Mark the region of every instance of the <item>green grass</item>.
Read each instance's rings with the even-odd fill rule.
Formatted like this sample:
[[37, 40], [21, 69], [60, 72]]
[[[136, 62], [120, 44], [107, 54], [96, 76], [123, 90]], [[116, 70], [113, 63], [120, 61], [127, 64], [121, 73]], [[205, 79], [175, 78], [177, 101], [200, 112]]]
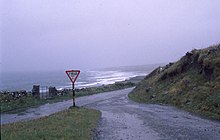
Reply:
[[187, 54], [174, 64], [163, 67], [162, 72], [159, 67], [137, 85], [137, 87], [129, 94], [129, 98], [135, 101], [143, 103], [156, 103], [169, 104], [186, 110], [192, 112], [208, 117], [213, 119], [220, 120], [220, 57], [220, 45], [215, 45], [217, 46], [212, 46], [206, 49], [198, 50], [194, 50], [190, 53]]
[[[25, 96], [16, 100], [10, 100], [10, 102], [5, 102], [6, 97], [8, 99], [7, 95], [4, 95], [0, 94], [1, 108], [1, 113], [7, 112], [8, 113], [15, 113], [23, 111], [30, 107], [35, 107], [48, 103], [53, 103], [62, 101], [72, 99], [72, 90], [68, 90], [65, 95], [61, 96], [56, 96], [46, 99], [41, 99], [31, 96], [32, 95]], [[129, 82], [121, 82], [113, 84], [103, 86], [87, 88], [79, 90], [76, 90], [76, 97], [85, 96], [101, 93], [106, 92], [123, 89], [136, 86], [134, 85], [136, 84]]]
[[83, 108], [72, 108], [52, 115], [35, 120], [33, 120], [25, 122], [21, 122], [10, 124], [1, 125], [1, 139], [8, 140], [22, 140], [26, 139], [31, 140], [40, 140], [38, 139], [47, 140], [58, 140], [65, 139], [70, 140], [68, 139], [81, 140], [87, 140], [91, 139], [92, 135], [92, 130], [95, 128], [97, 121], [100, 117], [102, 113], [96, 110], [95, 110]]

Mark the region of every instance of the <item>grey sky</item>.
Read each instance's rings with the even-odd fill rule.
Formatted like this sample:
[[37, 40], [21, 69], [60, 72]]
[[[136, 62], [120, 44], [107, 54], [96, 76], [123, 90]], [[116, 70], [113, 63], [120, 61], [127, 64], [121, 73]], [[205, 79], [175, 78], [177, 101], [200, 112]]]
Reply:
[[29, 70], [49, 70], [75, 68], [84, 69], [100, 67], [128, 65], [136, 65], [158, 63], [174, 61], [180, 58], [185, 52], [195, 48], [203, 48], [220, 41], [220, 0], [121, 0], [0, 0], [2, 8], [0, 9], [1, 15], [1, 44], [0, 54], [2, 71], [14, 70], [18, 71]]

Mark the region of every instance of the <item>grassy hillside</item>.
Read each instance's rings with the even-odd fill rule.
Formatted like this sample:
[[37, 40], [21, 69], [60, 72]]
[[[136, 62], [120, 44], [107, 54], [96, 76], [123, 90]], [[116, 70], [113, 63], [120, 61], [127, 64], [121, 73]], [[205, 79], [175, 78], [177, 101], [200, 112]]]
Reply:
[[220, 120], [220, 44], [212, 46], [205, 49], [196, 50], [196, 49], [186, 53], [180, 60], [174, 63], [171, 63], [163, 67], [159, 67], [147, 76], [146, 76], [144, 80], [140, 82], [134, 90], [129, 95], [130, 98], [134, 100], [139, 102], [150, 103], [161, 103], [174, 105], [189, 111], [195, 112], [212, 118]]

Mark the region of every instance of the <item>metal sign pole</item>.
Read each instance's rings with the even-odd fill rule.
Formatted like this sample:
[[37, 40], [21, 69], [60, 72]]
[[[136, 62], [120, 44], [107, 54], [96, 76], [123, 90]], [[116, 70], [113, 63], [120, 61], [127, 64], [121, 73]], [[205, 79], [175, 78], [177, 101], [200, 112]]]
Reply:
[[73, 107], [75, 107], [75, 90], [74, 83], [72, 83], [72, 87], [73, 95]]

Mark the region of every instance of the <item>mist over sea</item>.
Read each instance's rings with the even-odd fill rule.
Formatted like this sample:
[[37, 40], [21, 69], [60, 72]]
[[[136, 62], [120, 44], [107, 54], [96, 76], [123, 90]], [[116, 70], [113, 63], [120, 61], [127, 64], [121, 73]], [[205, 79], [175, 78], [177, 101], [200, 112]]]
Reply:
[[[53, 86], [59, 89], [67, 88], [71, 88], [71, 83], [66, 74], [65, 71], [41, 71], [37, 72], [19, 72], [1, 73], [1, 79], [0, 90], [6, 90], [10, 91], [19, 90], [25, 90], [29, 91], [32, 89], [33, 85], [39, 85], [42, 87], [46, 87]], [[76, 82], [76, 88], [80, 88], [96, 86], [111, 84], [122, 81], [127, 80], [133, 77], [140, 76], [144, 76], [146, 75], [159, 65], [157, 64], [152, 64], [154, 65], [131, 66], [113, 67], [109, 68], [97, 69], [82, 71], [81, 72]]]

